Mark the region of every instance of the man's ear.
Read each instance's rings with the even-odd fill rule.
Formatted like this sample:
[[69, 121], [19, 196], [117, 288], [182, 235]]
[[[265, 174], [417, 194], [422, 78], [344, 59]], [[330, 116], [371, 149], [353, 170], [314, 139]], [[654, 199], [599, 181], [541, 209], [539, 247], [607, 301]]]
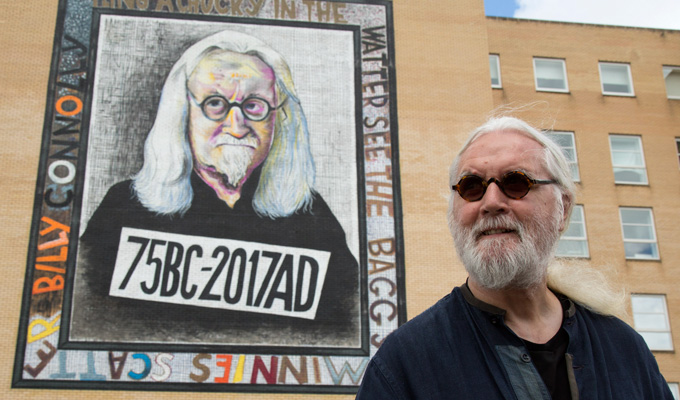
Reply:
[[573, 198], [564, 192], [562, 195], [562, 219], [560, 225], [559, 232], [563, 232], [567, 228], [572, 208], [573, 204]]

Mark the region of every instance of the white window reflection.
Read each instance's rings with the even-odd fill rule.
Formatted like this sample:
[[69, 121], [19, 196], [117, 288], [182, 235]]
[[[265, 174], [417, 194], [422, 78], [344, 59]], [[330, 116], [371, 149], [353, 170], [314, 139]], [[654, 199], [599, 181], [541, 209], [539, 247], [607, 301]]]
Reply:
[[647, 184], [648, 182], [641, 140], [639, 136], [627, 135], [609, 135], [611, 154], [615, 183], [624, 184]]
[[620, 207], [620, 213], [626, 259], [659, 259], [659, 253], [656, 238], [653, 220], [652, 210], [648, 208], [634, 208]]
[[666, 299], [664, 295], [639, 294], [632, 294], [631, 298], [635, 329], [645, 340], [649, 348], [652, 350], [673, 351], [673, 346], [666, 304]]
[[630, 68], [630, 64], [620, 63], [614, 63], [600, 62], [599, 67], [601, 81], [602, 93], [606, 95], [623, 96], [634, 96], [634, 93]]
[[537, 91], [569, 92], [567, 77], [565, 60], [560, 59], [534, 58], [533, 61], [534, 65], [535, 85]]
[[584, 209], [582, 205], [575, 205], [572, 211], [568, 227], [563, 233], [558, 245], [556, 255], [562, 257], [574, 257], [585, 258], [589, 257], [588, 241], [587, 240], [584, 213]]
[[491, 78], [491, 84], [492, 88], [502, 88], [499, 56], [495, 54], [490, 54], [489, 59]]
[[560, 146], [568, 162], [570, 169], [573, 181], [580, 182], [580, 174], [578, 164], [578, 159], [576, 151], [575, 141], [573, 132], [550, 131], [545, 133], [555, 142]]

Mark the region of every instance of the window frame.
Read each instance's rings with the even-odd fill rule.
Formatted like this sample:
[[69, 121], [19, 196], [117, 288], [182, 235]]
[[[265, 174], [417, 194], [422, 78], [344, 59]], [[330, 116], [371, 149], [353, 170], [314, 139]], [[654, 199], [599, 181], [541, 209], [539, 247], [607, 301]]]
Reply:
[[[555, 142], [553, 136], [564, 135], [570, 136], [571, 140], [571, 145], [570, 149], [573, 149], [574, 159], [573, 161], [567, 159], [569, 165], [571, 170], [572, 165], [575, 166], [576, 172], [578, 176], [574, 177], [572, 172], [572, 181], [580, 183], [581, 182], [580, 175], [580, 170], [578, 162], [578, 157], [575, 140], [575, 135], [573, 131], [564, 131], [551, 130], [544, 132]], [[560, 148], [564, 151], [565, 147], [556, 142]], [[566, 158], [566, 153], [564, 157]]]
[[[630, 63], [620, 62], [611, 62], [599, 61], [598, 64], [602, 94], [608, 96], [633, 97], [635, 96], [635, 94]], [[610, 65], [625, 66], [627, 71], [627, 76], [630, 88], [630, 93], [616, 92], [606, 91], [604, 85], [603, 75], [602, 68], [603, 65]]]
[[[491, 53], [489, 56], [490, 75], [491, 77], [491, 87], [494, 89], [502, 89], [502, 80], [501, 76], [500, 59], [500, 55]], [[494, 63], [497, 71], [498, 77], [498, 84], [494, 84], [493, 81], [493, 76], [491, 73], [491, 68], [492, 58], [495, 59], [495, 63]]]
[[[668, 335], [670, 344], [670, 348], [659, 348], [652, 346], [650, 342], [645, 341], [650, 349], [653, 351], [674, 352], [674, 346], [666, 295], [665, 294], [633, 293], [631, 296], [631, 309], [633, 316], [633, 322], [636, 331], [642, 335], [645, 339], [645, 333], [664, 333]], [[648, 315], [663, 315], [666, 328], [646, 329], [643, 330], [637, 327], [636, 316], [641, 314]], [[662, 313], [645, 312], [635, 311], [635, 298], [653, 298], [661, 301], [663, 308]]]
[[583, 204], [575, 204], [570, 215], [569, 224], [572, 224], [572, 219], [574, 215], [574, 211], [578, 209], [580, 213], [582, 220], [580, 221], [583, 225], [583, 237], [573, 236], [569, 236], [565, 237], [564, 235], [567, 231], [566, 229], [560, 237], [560, 242], [563, 240], [570, 241], [574, 241], [585, 242], [586, 255], [566, 255], [558, 253], [559, 247], [559, 243], [555, 253], [557, 257], [570, 258], [590, 258], [586, 223], [585, 216], [585, 210]]
[[[619, 184], [630, 185], [647, 186], [649, 185], [649, 181], [646, 168], [646, 163], [644, 151], [642, 143], [642, 139], [640, 135], [622, 134], [609, 134], [608, 138], [609, 140], [610, 154], [612, 165], [612, 170], [614, 174], [614, 183]], [[614, 153], [615, 151], [612, 145], [612, 137], [625, 138], [636, 138], [639, 152], [642, 163], [642, 166], [615, 164]], [[615, 168], [635, 170], [642, 170], [644, 173], [644, 181], [640, 182], [630, 181], [617, 181]], [[622, 152], [621, 150], [615, 150]]]
[[[658, 239], [656, 233], [653, 211], [651, 207], [635, 207], [619, 206], [619, 213], [621, 230], [624, 247], [625, 260], [659, 261], [660, 261], [660, 252], [658, 244]], [[626, 239], [625, 234], [624, 225], [623, 210], [645, 210], [649, 212], [650, 225], [637, 224], [629, 222], [625, 224], [629, 226], [647, 226], [651, 227], [652, 239]], [[635, 257], [633, 256], [629, 257], [625, 252], [626, 243], [646, 243], [653, 244], [656, 248], [656, 257]]]
[[674, 399], [679, 400], [680, 400], [680, 386], [678, 382], [668, 382], [669, 388], [674, 397]]
[[[535, 91], [546, 92], [569, 93], [569, 87], [567, 74], [566, 63], [565, 59], [556, 58], [540, 57], [533, 57], [532, 61], [533, 65], [534, 75]], [[540, 61], [560, 63], [562, 71], [564, 84], [564, 89], [548, 88], [543, 88], [539, 87], [539, 77], [537, 71], [538, 71], [536, 61]]]
[[[680, 100], [680, 94], [676, 95], [670, 95], [668, 92], [668, 87], [667, 76], [666, 71], [668, 70], [672, 71], [676, 71], [680, 76], [680, 66], [664, 65], [662, 67], [662, 72], [667, 95], [667, 98], [673, 100]], [[680, 85], [678, 88], [679, 92], [680, 90]]]

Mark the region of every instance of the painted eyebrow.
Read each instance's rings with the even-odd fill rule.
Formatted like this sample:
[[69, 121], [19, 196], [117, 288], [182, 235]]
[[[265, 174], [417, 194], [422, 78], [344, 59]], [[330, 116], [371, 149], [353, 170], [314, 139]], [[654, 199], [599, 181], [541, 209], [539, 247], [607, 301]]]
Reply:
[[[251, 98], [259, 98], [268, 101], [273, 101], [274, 97], [268, 99], [267, 95], [258, 91], [253, 92], [249, 93], [243, 98], [242, 102], [247, 100]], [[212, 88], [208, 93], [206, 93], [201, 102], [205, 101], [208, 97], [219, 97], [223, 98], [229, 102], [229, 98], [223, 94]]]

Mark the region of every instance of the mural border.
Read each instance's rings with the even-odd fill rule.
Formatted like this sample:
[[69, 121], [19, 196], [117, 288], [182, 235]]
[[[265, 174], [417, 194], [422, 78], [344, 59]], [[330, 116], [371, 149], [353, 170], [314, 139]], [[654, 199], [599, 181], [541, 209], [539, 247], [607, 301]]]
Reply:
[[[12, 388], [33, 388], [241, 392], [354, 393], [370, 357], [388, 334], [406, 321], [403, 236], [398, 156], [396, 84], [392, 6], [390, 1], [245, 0], [234, 4], [246, 4], [238, 16], [210, 14], [169, 12], [168, 8], [182, 2], [169, 0], [61, 0], [59, 4], [38, 174], [16, 351]], [[307, 349], [258, 346], [254, 353], [251, 347], [228, 347], [191, 345], [150, 345], [108, 346], [116, 350], [102, 350], [102, 344], [69, 343], [67, 329], [60, 329], [62, 318], [68, 321], [77, 242], [69, 239], [73, 232], [78, 232], [84, 170], [86, 158], [92, 87], [97, 24], [92, 19], [104, 14], [132, 15], [325, 29], [340, 29], [354, 32], [355, 50], [355, 90], [357, 97], [357, 159], [362, 160], [359, 179], [359, 203], [365, 208], [360, 212], [362, 320], [362, 346], [355, 350], [324, 348]], [[179, 382], [160, 378], [165, 374], [168, 360], [158, 361], [164, 355], [174, 356], [169, 351], [183, 357], [185, 375]], [[108, 358], [109, 371], [100, 371], [95, 368], [104, 356]], [[211, 361], [206, 377], [201, 361]], [[290, 14], [290, 6], [307, 11]], [[72, 124], [68, 118], [76, 116], [81, 118]], [[76, 371], [69, 370], [74, 364], [81, 368]]]

